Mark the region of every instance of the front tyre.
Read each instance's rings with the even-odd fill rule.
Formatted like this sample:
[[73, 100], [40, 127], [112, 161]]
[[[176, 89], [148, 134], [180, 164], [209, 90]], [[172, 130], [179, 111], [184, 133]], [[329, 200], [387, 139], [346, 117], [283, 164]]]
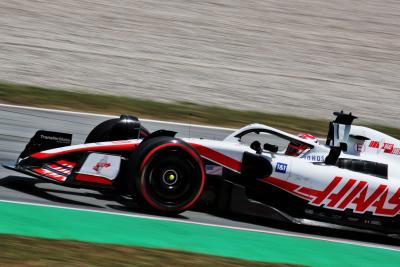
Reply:
[[180, 143], [172, 142], [157, 144], [146, 150], [146, 154], [141, 161], [135, 185], [136, 196], [140, 204], [158, 213], [172, 215], [180, 213], [190, 208], [196, 202], [203, 190], [205, 178], [205, 173], [202, 161], [200, 157], [194, 149], [187, 144], [181, 141]]

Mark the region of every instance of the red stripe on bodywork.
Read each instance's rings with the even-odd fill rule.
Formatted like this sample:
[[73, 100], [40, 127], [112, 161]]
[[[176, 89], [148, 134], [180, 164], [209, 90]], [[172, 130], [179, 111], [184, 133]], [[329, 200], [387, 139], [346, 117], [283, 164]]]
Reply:
[[299, 188], [300, 186], [296, 184], [279, 179], [272, 177], [268, 177], [264, 179], [264, 181], [288, 191], [292, 191], [291, 192]]
[[85, 182], [95, 183], [107, 185], [112, 185], [112, 181], [102, 177], [95, 176], [84, 174], [78, 174], [75, 176], [75, 180]]
[[64, 168], [59, 166], [55, 164], [50, 164], [52, 165], [46, 165], [46, 167], [50, 169], [55, 173], [60, 173], [64, 175], [65, 176], [69, 176], [67, 175], [71, 174], [71, 170], [65, 169]]
[[356, 187], [354, 189], [341, 203], [338, 207], [339, 209], [343, 209], [347, 207], [348, 205], [356, 196], [367, 184], [368, 183], [364, 181], [360, 181]]
[[282, 180], [277, 178], [271, 177], [267, 177], [262, 180], [266, 182], [280, 188], [301, 198], [309, 200], [313, 200], [312, 204], [320, 205], [324, 199], [326, 199], [328, 195], [332, 192], [335, 187], [341, 181], [342, 177], [335, 177], [325, 190], [322, 191], [306, 187], [301, 186], [297, 184]]
[[241, 170], [241, 162], [209, 148], [198, 144], [193, 143], [192, 146], [197, 150], [200, 155], [208, 159], [218, 163], [222, 165], [238, 172], [242, 171]]
[[286, 181], [277, 178], [272, 177], [268, 177], [263, 179], [263, 181], [264, 181], [275, 186], [293, 194], [300, 197], [304, 199], [310, 200], [313, 198], [312, 197], [305, 195], [303, 195], [311, 192], [311, 190], [315, 191], [315, 190], [308, 188], [303, 188], [305, 189], [304, 192], [299, 193], [299, 192], [295, 191], [297, 190], [301, 187], [299, 185]]
[[355, 179], [351, 179], [347, 181], [345, 185], [338, 193], [334, 194], [333, 194], [327, 198], [331, 201], [327, 204], [327, 207], [331, 207], [332, 208], [336, 206], [337, 204], [354, 185], [357, 181]]
[[37, 169], [32, 169], [32, 171], [36, 173], [51, 179], [56, 180], [62, 182], [64, 182], [66, 178], [66, 177], [52, 172], [50, 171], [39, 168], [35, 168]]
[[332, 181], [325, 189], [318, 194], [316, 199], [313, 202], [313, 204], [320, 205], [336, 187], [341, 181], [342, 179], [342, 177], [338, 177], [337, 175]]
[[317, 197], [320, 195], [321, 191], [305, 187], [303, 187], [299, 189], [298, 192], [305, 195]]
[[39, 152], [31, 155], [31, 157], [39, 159], [44, 159], [52, 157], [59, 156], [65, 154], [80, 152], [91, 151], [127, 151], [136, 149], [139, 144], [137, 143], [126, 143], [120, 142], [122, 143], [115, 143], [104, 145], [98, 145], [94, 144], [93, 146], [88, 146], [84, 147], [67, 149], [65, 150], [52, 153], [44, 152]]
[[60, 160], [55, 163], [62, 165], [66, 167], [71, 167], [71, 168], [75, 167], [76, 163], [63, 160]]

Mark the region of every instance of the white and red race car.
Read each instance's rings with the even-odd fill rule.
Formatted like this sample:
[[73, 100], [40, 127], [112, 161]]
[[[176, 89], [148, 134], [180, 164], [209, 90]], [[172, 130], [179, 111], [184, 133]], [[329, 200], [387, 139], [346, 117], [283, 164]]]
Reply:
[[319, 222], [332, 225], [374, 230], [385, 233], [400, 233], [400, 168], [399, 159], [400, 141], [387, 135], [365, 127], [353, 126], [354, 115], [335, 112], [336, 120], [330, 123], [328, 136], [325, 144], [320, 144], [319, 140], [308, 134], [297, 136], [260, 124], [252, 124], [236, 131], [221, 141], [189, 138], [176, 138], [174, 132], [162, 130], [149, 133], [135, 117], [125, 116], [104, 122], [92, 130], [84, 144], [71, 146], [72, 134], [38, 131], [15, 162], [4, 164], [4, 167], [66, 186], [113, 190], [119, 194], [128, 194], [141, 206], [152, 211], [167, 215], [180, 213], [199, 203], [208, 208], [224, 211], [241, 213], [304, 224]]

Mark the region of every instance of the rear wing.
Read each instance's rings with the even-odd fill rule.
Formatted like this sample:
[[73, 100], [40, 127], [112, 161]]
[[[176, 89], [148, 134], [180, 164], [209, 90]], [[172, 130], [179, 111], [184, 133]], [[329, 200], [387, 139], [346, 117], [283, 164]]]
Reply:
[[336, 120], [330, 122], [329, 127], [328, 135], [326, 141], [326, 145], [330, 146], [331, 150], [329, 154], [326, 158], [325, 163], [329, 165], [335, 165], [342, 151], [347, 151], [347, 142], [349, 138], [351, 126], [353, 122], [357, 117], [352, 115], [352, 113], [345, 113], [342, 111], [340, 112], [336, 112], [332, 113], [336, 116]]
[[347, 114], [342, 111], [340, 112], [336, 112], [332, 113], [336, 116], [336, 119], [329, 124], [329, 130], [328, 135], [326, 141], [326, 145], [333, 147], [341, 147], [345, 146], [345, 145], [348, 140], [350, 133], [351, 126], [353, 122], [357, 117], [352, 115], [352, 113]]
[[50, 149], [62, 147], [66, 146], [70, 146], [72, 142], [72, 134], [63, 133], [40, 130], [38, 130], [26, 146], [24, 150], [20, 155], [18, 159], [22, 159], [27, 157], [37, 152], [38, 152]]

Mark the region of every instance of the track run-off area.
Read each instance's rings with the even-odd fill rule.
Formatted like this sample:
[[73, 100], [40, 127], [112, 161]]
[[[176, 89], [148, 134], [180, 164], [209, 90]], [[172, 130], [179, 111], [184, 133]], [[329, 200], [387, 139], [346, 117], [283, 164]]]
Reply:
[[[101, 194], [96, 191], [63, 187], [0, 168], [0, 233], [21, 235], [57, 239], [63, 239], [147, 247], [175, 249], [252, 260], [300, 264], [312, 266], [397, 266], [400, 261], [400, 240], [362, 232], [351, 232], [315, 227], [279, 224], [270, 221], [239, 217], [222, 217], [195, 211], [187, 211], [176, 217], [162, 217], [141, 213], [129, 198]], [[40, 129], [73, 133], [73, 144], [82, 143], [87, 135], [93, 127], [110, 116], [94, 114], [5, 105], [0, 104], [0, 162], [14, 161], [35, 132]], [[150, 130], [165, 129], [177, 131], [179, 136], [202, 137], [212, 139], [221, 139], [234, 130], [232, 129], [149, 120], [142, 120], [144, 126]]]

